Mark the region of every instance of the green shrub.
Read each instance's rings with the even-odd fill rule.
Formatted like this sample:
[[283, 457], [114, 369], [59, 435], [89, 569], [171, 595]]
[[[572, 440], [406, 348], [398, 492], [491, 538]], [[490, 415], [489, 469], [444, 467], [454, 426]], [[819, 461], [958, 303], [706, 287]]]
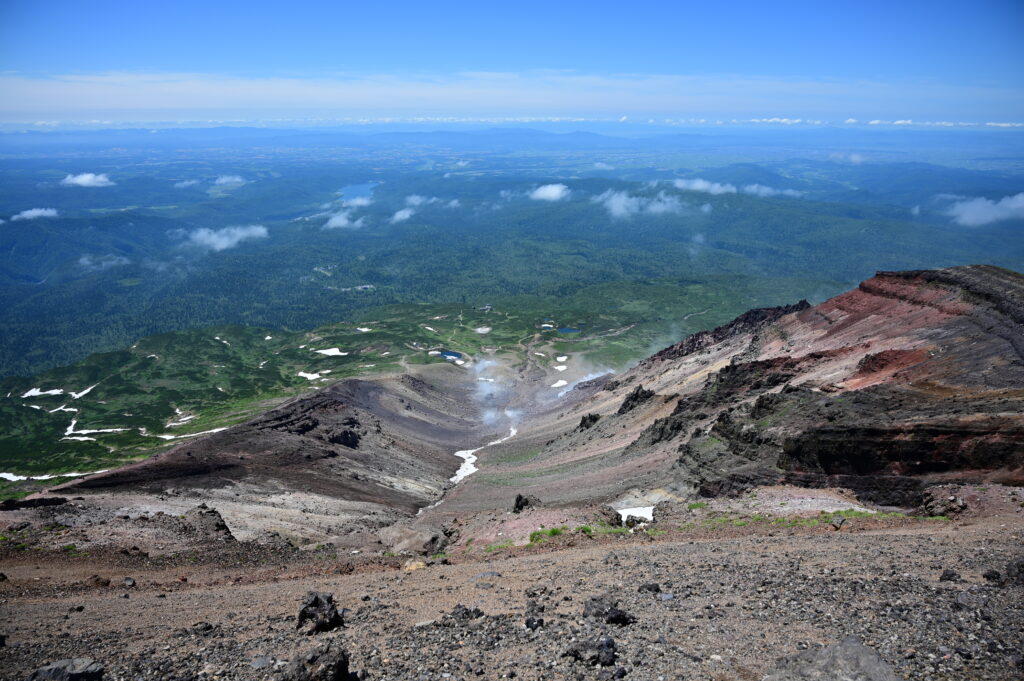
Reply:
[[687, 505], [688, 510], [696, 510], [703, 509], [707, 507], [707, 502], [692, 502]]
[[515, 543], [511, 540], [507, 540], [507, 541], [499, 543], [491, 544], [484, 547], [485, 552], [489, 553], [493, 551], [510, 547]]

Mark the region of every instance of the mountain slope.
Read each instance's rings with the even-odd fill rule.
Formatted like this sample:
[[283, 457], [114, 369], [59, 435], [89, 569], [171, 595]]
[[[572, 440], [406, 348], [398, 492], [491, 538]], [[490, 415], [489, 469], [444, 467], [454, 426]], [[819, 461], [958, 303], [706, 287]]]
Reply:
[[809, 486], [843, 486], [877, 503], [914, 506], [926, 485], [949, 480], [982, 480], [1020, 485], [1024, 477], [1024, 277], [995, 267], [979, 266], [930, 271], [881, 273], [849, 292], [813, 307], [806, 304], [750, 312], [723, 327], [693, 335], [658, 353], [616, 379], [577, 388], [571, 406], [520, 438], [519, 447], [538, 447], [527, 460], [509, 463], [483, 461], [482, 472], [451, 498], [453, 508], [481, 509], [497, 489], [514, 489], [559, 504], [586, 504], [668, 488], [681, 497], [739, 491], [755, 485], [786, 482]]
[[[569, 373], [533, 358], [539, 351], [493, 375], [501, 392], [480, 394], [474, 374], [449, 365], [424, 366], [412, 376], [346, 380], [219, 433], [195, 439], [153, 459], [54, 488], [58, 494], [79, 494], [108, 511], [125, 506], [181, 510], [204, 500], [214, 501], [232, 526], [250, 538], [272, 529], [311, 541], [346, 534], [346, 542], [379, 546], [372, 532], [394, 522], [433, 532], [480, 517], [499, 518], [518, 493], [535, 497], [548, 516], [531, 516], [503, 534], [516, 538], [542, 525], [584, 521], [603, 503], [622, 508], [734, 493], [765, 484], [850, 488], [865, 503], [911, 507], [920, 505], [929, 486], [951, 482], [1024, 483], [1024, 277], [995, 267], [975, 266], [929, 271], [885, 272], [822, 304], [751, 310], [724, 326], [687, 337], [619, 375], [550, 382]], [[483, 418], [487, 409], [500, 409], [519, 432], [478, 452], [478, 471], [453, 485], [446, 481], [460, 464], [454, 450], [486, 443], [501, 428]]]

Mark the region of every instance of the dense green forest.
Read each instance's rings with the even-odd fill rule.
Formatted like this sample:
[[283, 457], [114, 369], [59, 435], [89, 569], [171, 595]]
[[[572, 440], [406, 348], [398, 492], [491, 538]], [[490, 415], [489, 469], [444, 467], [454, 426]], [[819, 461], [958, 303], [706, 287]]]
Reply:
[[[238, 324], [299, 331], [334, 321], [370, 318], [383, 306], [411, 303], [481, 303], [523, 295], [558, 301], [589, 286], [645, 281], [729, 283], [728, 277], [758, 277], [764, 298], [785, 302], [781, 294], [822, 299], [881, 269], [932, 267], [982, 261], [1022, 270], [1024, 253], [1019, 224], [1006, 222], [969, 229], [950, 222], [942, 195], [955, 189], [995, 197], [1022, 187], [1019, 174], [913, 163], [856, 164], [809, 159], [696, 166], [700, 154], [651, 150], [648, 145], [522, 151], [508, 148], [461, 150], [452, 139], [416, 147], [403, 143], [325, 149], [317, 146], [216, 148], [127, 150], [119, 154], [78, 148], [74, 153], [7, 154], [0, 168], [0, 315], [5, 331], [0, 340], [0, 375], [25, 375], [78, 360], [93, 352], [123, 348], [146, 335], [201, 326]], [[64, 186], [61, 179], [84, 171], [106, 174], [111, 183], [101, 187]], [[544, 185], [561, 185], [566, 193], [557, 200], [538, 200], [531, 193]], [[17, 219], [19, 212], [35, 208], [54, 209], [56, 216]], [[802, 291], [774, 282], [806, 280]]]

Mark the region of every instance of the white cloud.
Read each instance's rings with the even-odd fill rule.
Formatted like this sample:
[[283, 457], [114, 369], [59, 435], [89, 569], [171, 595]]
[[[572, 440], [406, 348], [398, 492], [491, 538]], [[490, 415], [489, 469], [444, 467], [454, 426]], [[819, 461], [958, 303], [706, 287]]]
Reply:
[[233, 226], [215, 230], [203, 228], [193, 231], [189, 234], [189, 242], [200, 247], [215, 251], [220, 251], [234, 247], [244, 240], [263, 238], [269, 236], [266, 228], [260, 225], [248, 225], [246, 226]]
[[333, 229], [346, 228], [357, 229], [363, 227], [365, 218], [361, 217], [355, 220], [352, 219], [350, 210], [343, 210], [333, 215], [332, 215], [324, 225], [322, 229]]
[[672, 181], [675, 187], [682, 190], [708, 193], [714, 195], [728, 194], [737, 192], [737, 188], [731, 184], [724, 184], [713, 182], [698, 178], [698, 179], [687, 180], [679, 179]]
[[622, 191], [609, 190], [591, 199], [591, 200], [604, 206], [612, 218], [629, 218], [639, 213], [658, 214], [679, 213], [683, 211], [685, 205], [675, 197], [669, 196], [662, 192], [654, 197], [634, 196]]
[[777, 189], [759, 184], [744, 185], [741, 190], [743, 193], [761, 197], [774, 197], [778, 196], [799, 197], [803, 195], [803, 192], [790, 189]]
[[11, 221], [32, 220], [40, 218], [53, 218], [58, 217], [58, 213], [57, 209], [49, 208], [35, 208], [25, 210], [11, 217]]
[[352, 208], [356, 208], [369, 206], [372, 202], [372, 199], [369, 197], [355, 197], [357, 198], [347, 199], [342, 202], [344, 206]]
[[199, 180], [191, 179], [193, 180], [186, 180], [174, 183], [174, 188], [186, 188], [191, 187], [199, 183]]
[[416, 213], [412, 208], [405, 208], [399, 210], [394, 213], [390, 220], [393, 225], [408, 220]]
[[529, 195], [532, 200], [554, 201], [558, 201], [568, 196], [570, 192], [569, 188], [563, 184], [547, 184], [539, 187], [532, 191]]
[[0, 225], [6, 224], [4, 223], [7, 222], [3, 219], [0, 219]]
[[1024, 220], [1024, 192], [1012, 196], [1008, 196], [996, 201], [979, 197], [956, 202], [945, 212], [952, 217], [955, 222], [961, 225], [974, 227], [1007, 220], [1019, 219]]
[[593, 167], [597, 170], [613, 170], [614, 166], [604, 162], [595, 162]]
[[446, 207], [451, 208], [457, 208], [461, 206], [461, 203], [459, 199], [451, 199], [446, 205]]
[[243, 184], [247, 181], [239, 175], [222, 175], [217, 178], [214, 183], [216, 185], [226, 185]]
[[96, 256], [85, 254], [80, 257], [77, 264], [82, 268], [88, 271], [100, 271], [115, 267], [129, 264], [130, 260], [124, 257], [111, 254], [100, 256]]
[[920, 206], [921, 205], [915, 205], [910, 209], [911, 215], [915, 216], [915, 217], [919, 216], [921, 211]]
[[854, 124], [858, 123], [858, 119], [854, 118], [847, 118], [844, 122], [847, 124]]
[[[437, 110], [440, 118], [571, 120], [586, 116], [608, 120], [617, 120], [626, 101], [641, 121], [650, 116], [675, 116], [677, 111], [713, 112], [712, 123], [724, 115], [746, 121], [773, 111], [799, 112], [804, 118], [757, 118], [753, 120], [789, 125], [827, 118], [841, 121], [850, 115], [866, 121], [873, 111], [897, 111], [902, 116], [926, 119], [931, 111], [949, 111], [948, 116], [996, 121], [1016, 119], [1020, 98], [1019, 88], [1003, 85], [971, 85], [885, 80], [698, 75], [682, 73], [628, 73], [604, 74], [548, 69], [513, 72], [440, 72], [411, 74], [368, 72], [306, 77], [273, 76], [242, 77], [224, 73], [117, 72], [21, 74], [9, 70], [0, 74], [0, 115], [8, 121], [34, 121], [43, 110], [49, 119], [80, 120], [100, 117], [100, 106], [118, 121], [165, 121], [168, 110], [182, 112], [186, 120], [225, 123], [233, 119], [304, 118], [314, 112], [335, 111], [349, 120], [362, 121], [378, 112], [422, 121], [422, 111]], [[51, 128], [51, 120], [37, 122]]]
[[700, 211], [706, 215], [711, 213], [713, 208], [711, 204], [707, 203], [704, 204], [700, 206]]
[[107, 187], [115, 185], [115, 182], [111, 181], [107, 174], [82, 173], [77, 175], [68, 174], [60, 183], [63, 186], [92, 187]]
[[426, 197], [419, 195], [410, 195], [405, 198], [405, 203], [409, 206], [417, 207], [418, 206], [431, 204], [439, 202], [441, 200], [436, 197]]

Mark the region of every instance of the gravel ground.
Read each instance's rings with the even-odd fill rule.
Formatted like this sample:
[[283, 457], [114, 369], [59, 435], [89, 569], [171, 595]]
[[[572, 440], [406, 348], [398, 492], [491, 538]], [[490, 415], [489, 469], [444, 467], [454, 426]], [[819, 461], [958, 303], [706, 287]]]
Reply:
[[[7, 582], [0, 583], [0, 633], [7, 634], [7, 646], [0, 649], [0, 679], [22, 679], [46, 663], [69, 657], [91, 657], [106, 666], [106, 679], [247, 679], [300, 678], [284, 663], [328, 642], [349, 653], [352, 672], [374, 679], [761, 679], [781, 658], [856, 635], [894, 669], [899, 678], [927, 680], [1018, 679], [1024, 674], [1024, 584], [1001, 584], [988, 570], [1006, 574], [1006, 565], [1020, 556], [1024, 523], [1013, 515], [963, 522], [918, 522], [878, 529], [851, 520], [842, 530], [793, 531], [772, 536], [757, 533], [689, 539], [674, 534], [655, 540], [644, 534], [596, 539], [577, 536], [532, 549], [508, 550], [484, 559], [441, 561], [410, 571], [369, 563], [352, 570], [346, 559], [304, 556], [296, 563], [270, 556], [234, 570], [193, 556], [190, 561], [145, 569], [96, 557], [48, 561], [45, 556], [4, 561]], [[296, 630], [297, 613], [308, 591], [332, 592], [346, 625], [308, 636]], [[83, 584], [82, 575], [93, 571], [113, 581], [108, 587]]]

